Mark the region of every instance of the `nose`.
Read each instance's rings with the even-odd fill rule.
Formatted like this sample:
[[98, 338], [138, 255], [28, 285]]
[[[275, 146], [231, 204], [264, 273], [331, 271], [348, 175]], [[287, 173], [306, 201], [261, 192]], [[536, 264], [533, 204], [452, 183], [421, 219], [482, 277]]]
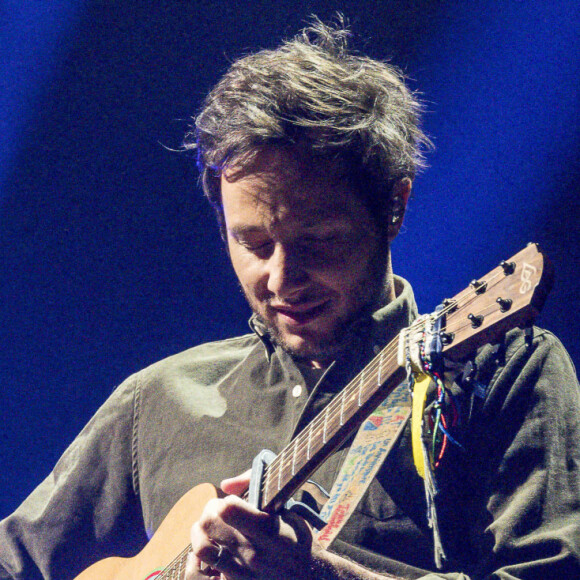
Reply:
[[276, 297], [286, 300], [291, 300], [302, 292], [308, 283], [309, 277], [307, 269], [298, 252], [290, 247], [277, 243], [268, 261], [267, 268], [268, 279], [267, 286], [268, 290]]

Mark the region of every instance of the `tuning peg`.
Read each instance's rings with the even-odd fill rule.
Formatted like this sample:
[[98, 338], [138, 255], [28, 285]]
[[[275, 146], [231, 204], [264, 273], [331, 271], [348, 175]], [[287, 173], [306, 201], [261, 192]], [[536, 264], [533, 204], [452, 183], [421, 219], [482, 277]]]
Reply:
[[466, 317], [471, 321], [471, 324], [473, 328], [477, 328], [482, 325], [484, 317], [481, 315], [475, 315], [471, 313]]
[[509, 299], [503, 299], [505, 298], [498, 297], [496, 300], [500, 307], [500, 311], [502, 312], [506, 312], [507, 311], [511, 308], [512, 304], [512, 300], [508, 298]]
[[442, 331], [439, 334], [441, 341], [444, 345], [448, 345], [452, 343], [455, 337], [454, 333], [450, 333]]
[[487, 282], [483, 281], [475, 280], [475, 279], [471, 281], [470, 286], [474, 288], [474, 289], [477, 294], [481, 294], [485, 292], [487, 288]]
[[505, 276], [506, 275], [512, 275], [515, 270], [516, 266], [515, 262], [507, 262], [504, 260], [502, 260], [499, 265], [503, 268]]

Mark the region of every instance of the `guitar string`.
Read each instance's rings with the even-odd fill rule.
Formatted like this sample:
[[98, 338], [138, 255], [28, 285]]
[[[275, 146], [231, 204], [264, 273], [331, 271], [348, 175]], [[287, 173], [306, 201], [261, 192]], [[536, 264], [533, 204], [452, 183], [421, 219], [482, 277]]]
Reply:
[[[304, 449], [308, 441], [313, 439], [318, 445], [315, 446], [314, 453], [318, 452], [318, 446], [320, 443], [320, 436], [311, 437], [311, 433], [322, 431], [324, 422], [328, 420], [328, 415], [335, 417], [338, 409], [343, 407], [346, 400], [352, 403], [361, 387], [363, 379], [361, 372], [351, 382], [346, 385], [339, 395], [333, 399], [325, 409], [313, 420], [309, 426], [296, 437], [293, 444], [295, 450], [294, 454], [304, 457]], [[288, 468], [284, 461], [283, 452], [269, 467], [262, 486], [263, 492], [268, 481], [283, 473], [285, 482], [294, 477], [286, 478]], [[381, 388], [374, 380], [379, 376], [377, 371], [379, 355], [369, 363], [365, 370], [365, 395], [369, 391], [369, 384]], [[395, 337], [382, 351], [383, 358], [389, 367], [392, 363], [391, 359], [398, 350], [398, 337]], [[306, 453], [307, 461], [314, 454]], [[371, 396], [365, 396], [365, 401]], [[278, 491], [284, 486], [278, 486]], [[351, 403], [347, 408], [351, 409]]]
[[185, 564], [186, 560], [192, 546], [187, 546], [164, 568], [160, 576], [157, 577], [157, 580], [169, 580], [169, 576], [166, 574], [175, 572], [175, 565], [178, 564], [180, 569], [177, 570], [181, 577], [181, 570], [182, 564]]
[[[294, 447], [293, 456], [300, 454], [301, 458], [306, 444], [302, 439], [306, 438], [310, 441], [311, 437], [306, 437], [306, 432], [319, 431], [322, 423], [328, 420], [327, 414], [335, 412], [337, 407], [343, 405], [344, 400], [350, 397], [359, 387], [361, 372], [342, 390], [340, 395], [334, 398], [329, 404], [326, 409], [317, 415], [310, 425], [297, 436], [292, 446]], [[477, 287], [467, 288], [459, 299], [451, 299], [450, 303], [439, 312], [432, 315], [432, 319], [437, 320], [451, 311], [459, 311], [463, 310], [483, 294]], [[399, 336], [396, 336], [365, 368], [363, 372], [374, 375], [369, 378], [374, 379], [377, 373], [377, 366], [381, 364], [380, 358], [391, 357], [398, 348]], [[268, 466], [262, 485], [263, 492], [267, 484], [266, 480], [288, 471], [287, 465], [284, 464], [283, 454], [286, 449]], [[505, 272], [501, 269], [485, 280], [486, 292], [496, 286], [498, 278], [506, 278]], [[411, 329], [419, 327], [425, 322], [420, 320], [407, 327]], [[456, 332], [471, 325], [471, 321], [464, 325], [452, 329]], [[283, 477], [287, 482], [295, 475], [291, 474], [290, 478]], [[494, 307], [494, 305], [489, 305], [488, 309]], [[450, 330], [448, 325], [444, 330]], [[482, 310], [477, 313], [486, 312]], [[390, 363], [388, 358], [386, 363]]]
[[[314, 449], [314, 453], [307, 453], [307, 461], [319, 450], [315, 447], [320, 443], [320, 437], [309, 437], [307, 433], [322, 432], [325, 420], [328, 421], [328, 415], [338, 411], [342, 405], [342, 401], [351, 397], [351, 395], [355, 395], [359, 385], [353, 386], [354, 381], [347, 384], [338, 396], [334, 398], [322, 412], [318, 414], [315, 418], [294, 440], [290, 447], [295, 447], [295, 454], [303, 458], [305, 449], [307, 449], [310, 441], [310, 447]], [[273, 461], [268, 467], [262, 485], [262, 493], [267, 485], [266, 479], [270, 481], [278, 476], [281, 479], [280, 475], [288, 473], [288, 467], [285, 463], [283, 457], [287, 449], [284, 449]], [[371, 363], [365, 369], [365, 373], [367, 378], [374, 378], [373, 372], [376, 370], [369, 368], [374, 365]], [[278, 490], [273, 493], [273, 499], [283, 487], [275, 484], [273, 487]], [[284, 484], [292, 478], [294, 474], [288, 478], [284, 476]], [[311, 445], [314, 440], [314, 446]]]
[[[304, 448], [312, 438], [310, 436], [312, 432], [320, 432], [323, 428], [324, 422], [329, 420], [327, 415], [333, 415], [332, 424], [338, 413], [339, 409], [344, 410], [343, 406], [346, 399], [351, 401], [356, 398], [356, 392], [360, 389], [361, 375], [364, 373], [359, 373], [353, 380], [346, 385], [339, 395], [332, 400], [325, 409], [312, 421], [310, 425], [299, 434], [294, 441], [297, 455], [304, 456]], [[367, 385], [371, 383], [375, 385], [375, 390], [381, 387], [375, 379], [378, 375], [377, 370], [378, 366], [377, 359], [381, 359], [379, 354], [365, 369], [364, 372]], [[382, 351], [383, 358], [388, 365], [392, 364], [391, 357], [399, 347], [395, 343], [398, 339], [393, 339]], [[273, 478], [270, 474], [271, 470], [275, 477], [277, 472], [281, 471], [285, 473], [289, 470], [282, 459], [270, 465], [266, 477]], [[315, 443], [320, 443], [320, 437], [314, 437]], [[318, 451], [315, 447], [314, 454]], [[335, 432], [330, 434], [332, 438]], [[264, 489], [266, 482], [261, 488]], [[367, 401], [370, 395], [365, 398]], [[349, 410], [352, 405], [348, 405]], [[368, 391], [368, 385], [365, 390]], [[292, 475], [288, 480], [295, 475]]]

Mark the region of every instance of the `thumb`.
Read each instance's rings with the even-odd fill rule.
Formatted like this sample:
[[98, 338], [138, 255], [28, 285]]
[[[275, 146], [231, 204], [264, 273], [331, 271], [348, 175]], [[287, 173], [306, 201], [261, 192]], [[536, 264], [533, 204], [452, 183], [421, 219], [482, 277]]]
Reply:
[[250, 479], [251, 473], [251, 469], [241, 474], [232, 478], [225, 479], [219, 484], [223, 492], [229, 495], [235, 495], [239, 496], [247, 490], [249, 486]]

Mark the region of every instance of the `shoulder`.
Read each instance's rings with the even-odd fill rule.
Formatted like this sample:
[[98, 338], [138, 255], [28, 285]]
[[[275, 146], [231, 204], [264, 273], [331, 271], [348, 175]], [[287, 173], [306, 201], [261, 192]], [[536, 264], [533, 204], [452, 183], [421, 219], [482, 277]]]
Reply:
[[488, 411], [495, 413], [505, 410], [517, 401], [528, 404], [534, 404], [541, 401], [552, 406], [558, 406], [555, 402], [565, 400], [579, 402], [580, 392], [576, 371], [569, 355], [559, 339], [549, 331], [538, 327], [523, 330], [518, 328], [509, 331], [501, 345], [488, 345], [479, 352], [476, 359], [481, 379], [487, 384], [487, 395], [485, 405]]
[[541, 374], [558, 375], [565, 374], [576, 378], [576, 372], [570, 356], [561, 342], [554, 334], [547, 330], [535, 326], [528, 329], [516, 328], [507, 333], [504, 343], [497, 353], [497, 362], [500, 366], [500, 370], [509, 374], [516, 372], [522, 374], [525, 378], [529, 375], [536, 378]]
[[264, 348], [259, 338], [253, 334], [248, 334], [237, 337], [201, 344], [161, 360], [132, 375], [127, 381], [142, 387], [149, 385], [155, 387], [177, 383], [181, 383], [185, 380], [192, 381], [198, 384], [214, 384], [250, 358], [264, 356]]
[[146, 368], [143, 372], [150, 373], [162, 372], [166, 369], [194, 365], [222, 365], [227, 366], [238, 362], [246, 357], [257, 347], [262, 347], [260, 340], [255, 334], [247, 334], [240, 336], [201, 344], [161, 360]]

